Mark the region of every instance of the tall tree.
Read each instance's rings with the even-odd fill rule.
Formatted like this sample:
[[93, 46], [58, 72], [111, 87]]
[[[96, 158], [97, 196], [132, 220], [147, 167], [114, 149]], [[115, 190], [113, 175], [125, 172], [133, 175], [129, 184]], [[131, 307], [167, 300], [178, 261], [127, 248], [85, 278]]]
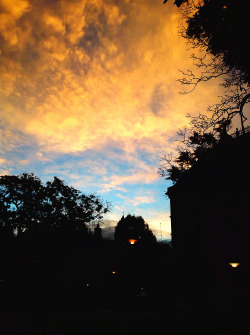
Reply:
[[250, 98], [250, 63], [249, 59], [250, 43], [250, 36], [244, 32], [248, 31], [249, 20], [248, 15], [249, 4], [247, 0], [177, 0], [173, 3], [180, 8], [183, 20], [179, 30], [181, 34], [193, 48], [194, 52], [191, 56], [193, 60], [195, 70], [181, 71], [184, 77], [178, 80], [188, 89], [184, 93], [189, 93], [196, 88], [199, 83], [208, 81], [214, 78], [221, 77], [225, 92], [219, 103], [207, 107], [212, 117], [208, 117], [204, 114], [200, 114], [196, 117], [188, 115], [191, 119], [191, 128], [178, 133], [181, 137], [175, 155], [166, 155], [162, 157], [162, 163], [159, 169], [160, 175], [175, 182], [200, 159], [205, 152], [213, 147], [218, 141], [230, 128], [234, 117], [240, 115], [242, 134], [246, 133], [244, 123], [246, 118], [243, 114], [243, 108]]
[[205, 153], [215, 147], [219, 140], [223, 135], [223, 126], [220, 132], [221, 136], [217, 136], [212, 132], [207, 132], [203, 129], [201, 125], [197, 124], [197, 120], [198, 119], [194, 118], [194, 123], [190, 129], [186, 128], [182, 131], [179, 131], [178, 134], [180, 138], [175, 155], [171, 154], [160, 157], [162, 162], [159, 168], [158, 172], [161, 177], [165, 177], [166, 179], [171, 180], [175, 183], [200, 159], [204, 156]]
[[249, 26], [249, 1], [245, 0], [205, 0], [198, 3], [193, 14], [187, 18], [187, 28], [184, 36], [192, 42], [197, 47], [207, 49], [205, 50], [215, 57], [219, 57], [224, 66], [224, 68], [228, 74], [232, 74], [239, 83], [246, 83], [250, 84], [250, 63], [249, 58], [250, 46], [249, 42], [250, 38], [247, 33]]
[[130, 215], [130, 214], [125, 217], [123, 216], [117, 224], [115, 228], [115, 240], [119, 243], [124, 243], [128, 242], [129, 239], [133, 239], [137, 240], [139, 244], [153, 244], [157, 241], [154, 235], [148, 225], [142, 217], [140, 216]]
[[25, 173], [18, 176], [12, 176], [8, 175], [0, 177], [0, 208], [1, 211], [0, 226], [8, 226], [20, 233], [27, 229], [31, 229], [34, 225], [38, 225], [41, 221], [44, 214], [46, 200], [45, 195], [45, 188], [42, 184], [39, 178], [38, 178], [33, 174], [27, 174]]
[[0, 212], [1, 210], [0, 227], [8, 226], [20, 233], [29, 231], [33, 229], [44, 227], [54, 230], [59, 228], [75, 230], [86, 230], [86, 227], [93, 229], [96, 225], [110, 209], [110, 204], [104, 201], [99, 197], [92, 194], [86, 195], [75, 189], [66, 185], [63, 181], [56, 177], [44, 185], [39, 178], [32, 174], [25, 174], [14, 176], [0, 176]]
[[246, 103], [249, 99], [250, 69], [250, 62], [249, 58], [250, 46], [250, 37], [247, 33], [249, 24], [249, 0], [179, 0], [174, 2], [180, 9], [183, 19], [183, 23], [180, 30], [181, 34], [193, 48], [194, 52], [191, 56], [197, 71], [189, 70], [183, 73], [184, 77], [178, 81], [187, 88], [186, 94], [192, 91], [200, 82], [204, 82], [219, 77], [223, 78], [222, 84], [225, 89], [225, 93], [218, 104], [208, 107], [209, 111], [212, 111], [211, 125], [215, 125], [224, 118], [231, 120], [235, 115], [240, 114], [243, 133], [245, 117], [242, 112], [242, 102]]

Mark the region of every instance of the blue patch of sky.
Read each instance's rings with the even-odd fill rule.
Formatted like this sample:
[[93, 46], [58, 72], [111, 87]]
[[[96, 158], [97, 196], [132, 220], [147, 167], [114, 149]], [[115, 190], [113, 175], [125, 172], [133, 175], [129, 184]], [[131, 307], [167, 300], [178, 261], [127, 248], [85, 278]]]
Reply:
[[[113, 203], [113, 212], [117, 213], [117, 217], [122, 214], [122, 210], [126, 211], [132, 214], [142, 215], [148, 221], [147, 213], [169, 213], [169, 202], [165, 194], [167, 187], [172, 184], [166, 181], [162, 178], [158, 177], [150, 182], [140, 180], [134, 183], [130, 181], [116, 186], [122, 190], [110, 188], [107, 192], [101, 192], [103, 188], [103, 184], [109, 184], [112, 180], [111, 176], [126, 176], [145, 171], [140, 166], [141, 163], [152, 168], [153, 173], [157, 174], [157, 166], [158, 162], [154, 154], [150, 154], [145, 151], [141, 150], [137, 153], [131, 154], [130, 158], [134, 156], [135, 160], [126, 160], [126, 155], [120, 148], [114, 147], [110, 147], [101, 151], [89, 150], [72, 154], [47, 153], [39, 150], [35, 144], [32, 146], [23, 146], [8, 153], [10, 160], [17, 163], [12, 166], [11, 174], [17, 174], [33, 172], [44, 182], [50, 180], [55, 176], [64, 180], [67, 184], [72, 186], [87, 194], [90, 193], [100, 194], [101, 197]], [[19, 161], [26, 161], [31, 163], [17, 164]], [[148, 199], [148, 202], [143, 202], [143, 198]], [[40, 151], [43, 155], [41, 156], [37, 155]]]

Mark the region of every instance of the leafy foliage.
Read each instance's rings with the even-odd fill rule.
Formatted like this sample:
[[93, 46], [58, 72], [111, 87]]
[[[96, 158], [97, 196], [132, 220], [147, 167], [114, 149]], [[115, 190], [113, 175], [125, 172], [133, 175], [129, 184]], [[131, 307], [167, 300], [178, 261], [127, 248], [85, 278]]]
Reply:
[[215, 146], [217, 141], [230, 129], [233, 118], [238, 114], [241, 120], [242, 134], [245, 132], [244, 123], [247, 119], [243, 114], [243, 108], [250, 98], [250, 63], [249, 59], [250, 45], [250, 38], [247, 34], [249, 22], [249, 5], [247, 0], [178, 0], [173, 3], [180, 8], [183, 20], [179, 30], [181, 34], [196, 52], [191, 55], [195, 70], [181, 71], [183, 78], [179, 79], [180, 83], [188, 89], [183, 94], [189, 93], [195, 89], [199, 83], [220, 77], [225, 90], [224, 95], [219, 103], [208, 107], [211, 117], [201, 114], [197, 117], [188, 115], [191, 119], [191, 129], [179, 132], [181, 139], [178, 146], [176, 155], [165, 155], [162, 159], [162, 163], [159, 169], [160, 175], [175, 182], [200, 159], [205, 152]]
[[102, 201], [99, 197], [92, 194], [86, 195], [75, 189], [66, 185], [63, 181], [56, 177], [54, 177], [53, 181], [49, 181], [44, 185], [38, 177], [33, 174], [24, 174], [16, 176], [7, 175], [0, 177], [0, 228], [18, 232], [18, 234], [36, 229], [48, 229], [52, 230], [61, 229], [65, 229], [77, 231], [86, 231], [90, 228], [94, 228], [96, 225], [110, 209], [110, 204]]
[[[183, 176], [185, 172], [189, 170], [207, 151], [213, 148], [217, 143], [220, 137], [216, 136], [213, 132], [206, 132], [200, 125], [198, 128], [198, 123], [196, 118], [194, 118], [193, 123], [191, 129], [186, 128], [182, 131], [179, 131], [178, 134], [180, 137], [179, 144], [177, 148], [177, 154], [175, 157], [172, 155], [166, 155], [161, 158], [162, 162], [158, 172], [160, 176], [164, 177], [169, 180], [176, 182]], [[224, 122], [220, 130], [220, 134], [222, 134], [226, 126]]]
[[238, 81], [250, 84], [250, 72], [249, 51], [250, 53], [249, 37], [244, 33], [248, 31], [249, 22], [248, 1], [222, 0], [206, 0], [199, 3], [194, 14], [188, 18], [187, 22], [186, 37], [192, 41], [197, 46], [203, 48], [212, 55], [221, 57], [221, 60], [225, 67], [230, 71], [235, 70], [234, 74], [238, 77]]
[[211, 126], [214, 126], [224, 118], [232, 120], [236, 114], [240, 114], [242, 122], [242, 130], [244, 127], [243, 123], [247, 120], [243, 115], [241, 105], [245, 98], [249, 101], [250, 67], [249, 55], [250, 49], [250, 39], [247, 33], [249, 22], [249, 4], [247, 0], [236, 1], [234, 0], [205, 0], [201, 1], [191, 0], [181, 0], [174, 3], [180, 8], [183, 18], [183, 22], [180, 28], [180, 33], [187, 41], [196, 52], [191, 55], [196, 71], [182, 71], [183, 77], [178, 81], [188, 89], [184, 93], [188, 93], [195, 89], [199, 83], [208, 81], [212, 79], [220, 77], [225, 90], [224, 94], [219, 103], [208, 107], [208, 111], [212, 112]]
[[137, 216], [128, 214], [125, 218], [124, 215], [120, 220], [115, 228], [115, 240], [119, 243], [124, 243], [128, 241], [130, 239], [137, 239], [139, 244], [151, 244], [156, 242], [156, 239], [154, 235], [148, 225], [141, 216]]

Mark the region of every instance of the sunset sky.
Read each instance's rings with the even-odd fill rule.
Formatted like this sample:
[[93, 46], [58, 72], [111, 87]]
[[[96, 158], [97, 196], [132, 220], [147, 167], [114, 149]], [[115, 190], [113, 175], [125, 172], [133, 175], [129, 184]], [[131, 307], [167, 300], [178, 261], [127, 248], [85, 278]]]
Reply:
[[171, 0], [165, 6], [161, 0], [0, 0], [0, 155], [0, 174], [20, 174], [24, 172], [33, 172], [45, 182], [56, 176], [85, 193], [94, 193], [113, 203], [106, 225], [108, 231], [120, 218], [123, 212], [142, 216], [159, 239], [161, 222], [163, 240], [170, 237], [169, 201], [164, 194], [171, 184], [157, 175], [161, 155], [172, 151], [176, 145], [176, 132], [187, 124], [186, 114], [206, 113], [207, 106], [218, 101], [221, 89], [217, 82], [209, 82], [187, 95], [178, 94], [183, 89], [177, 81], [181, 76], [179, 70], [185, 70], [192, 67], [188, 49], [184, 39], [177, 34], [181, 16]]

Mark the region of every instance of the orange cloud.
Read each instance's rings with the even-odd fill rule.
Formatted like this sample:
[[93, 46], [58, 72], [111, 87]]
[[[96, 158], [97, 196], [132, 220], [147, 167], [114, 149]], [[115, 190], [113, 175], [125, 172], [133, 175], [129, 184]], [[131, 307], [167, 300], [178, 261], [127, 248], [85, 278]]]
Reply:
[[[106, 0], [98, 1], [81, 0], [77, 1], [61, 0], [54, 2], [15, 1], [13, 4], [6, 0], [0, 0], [2, 11], [2, 18], [0, 27], [3, 40], [1, 49], [0, 80], [0, 95], [2, 103], [2, 121], [10, 136], [21, 131], [25, 136], [34, 138], [43, 151], [54, 151], [66, 153], [95, 149], [106, 146], [113, 142], [119, 143], [126, 152], [131, 153], [139, 149], [157, 153], [166, 148], [166, 138], [173, 136], [178, 128], [183, 127], [186, 122], [185, 117], [187, 112], [195, 113], [202, 112], [217, 93], [209, 84], [197, 94], [186, 96], [177, 95], [180, 89], [176, 80], [179, 76], [178, 69], [192, 65], [186, 55], [186, 45], [178, 35], [178, 26], [179, 14], [174, 6], [165, 6], [149, 0], [139, 1], [122, 1], [115, 3]], [[24, 139], [16, 135], [11, 140], [13, 146], [18, 146]]]

